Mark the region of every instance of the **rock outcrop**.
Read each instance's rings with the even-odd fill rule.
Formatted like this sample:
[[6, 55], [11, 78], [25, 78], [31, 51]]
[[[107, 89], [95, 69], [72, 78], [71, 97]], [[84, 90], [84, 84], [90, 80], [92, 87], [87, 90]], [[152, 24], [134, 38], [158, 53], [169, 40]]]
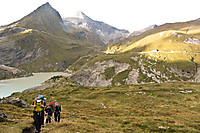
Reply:
[[172, 65], [165, 66], [162, 62], [155, 59], [150, 59], [152, 58], [145, 56], [147, 55], [136, 55], [138, 56], [133, 56], [129, 57], [130, 59], [130, 64], [128, 63], [124, 63], [120, 62], [120, 63], [110, 59], [111, 60], [98, 61], [92, 65], [88, 66], [87, 64], [82, 68], [76, 72], [71, 76], [72, 79], [76, 81], [80, 84], [84, 86], [103, 86], [120, 85], [124, 84], [129, 85], [137, 84], [152, 83], [160, 83], [174, 81], [187, 81], [200, 82], [200, 68], [198, 68], [196, 73], [196, 67], [194, 63], [194, 66], [189, 70], [190, 69], [184, 70], [180, 69]]
[[197, 72], [194, 77], [194, 82], [200, 82], [200, 66], [198, 69], [197, 67]]
[[200, 45], [200, 40], [196, 38], [192, 37], [190, 38], [188, 38], [183, 42], [193, 44]]
[[115, 71], [115, 74], [113, 76], [128, 69], [130, 65], [126, 63], [119, 63], [112, 60], [108, 60], [108, 61], [97, 62], [93, 65], [90, 67], [86, 67], [86, 66], [76, 73], [71, 77], [73, 79], [79, 83], [84, 86], [108, 86], [112, 85], [112, 83], [113, 77], [109, 78], [111, 79], [106, 79], [105, 74], [104, 75], [106, 68], [109, 68], [114, 67]]
[[3, 65], [0, 65], [0, 80], [3, 79], [15, 78], [24, 77], [32, 76], [32, 73], [29, 73], [23, 70], [20, 70], [16, 68]]
[[130, 85], [133, 84], [131, 85], [135, 84], [139, 84], [138, 81], [139, 73], [139, 69], [132, 69], [132, 71], [130, 71], [127, 78], [125, 80], [127, 85], [128, 84]]
[[25, 102], [25, 101], [18, 98], [12, 97], [7, 97], [9, 98], [5, 98], [0, 101], [0, 105], [1, 104], [7, 103], [15, 105], [19, 107], [25, 108], [29, 107], [28, 103]]

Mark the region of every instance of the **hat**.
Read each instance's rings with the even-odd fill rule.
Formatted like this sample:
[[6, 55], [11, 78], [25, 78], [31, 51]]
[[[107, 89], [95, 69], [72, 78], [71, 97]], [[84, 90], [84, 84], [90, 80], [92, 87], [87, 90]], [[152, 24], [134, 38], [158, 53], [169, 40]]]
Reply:
[[51, 102], [50, 101], [49, 105], [53, 105], [55, 103]]
[[44, 95], [38, 95], [38, 97], [40, 97], [43, 101], [44, 99]]

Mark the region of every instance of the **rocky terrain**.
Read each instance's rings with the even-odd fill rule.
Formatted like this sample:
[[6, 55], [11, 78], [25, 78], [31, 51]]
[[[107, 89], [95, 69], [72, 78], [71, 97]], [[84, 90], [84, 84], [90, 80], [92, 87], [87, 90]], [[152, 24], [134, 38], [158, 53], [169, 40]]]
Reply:
[[[155, 28], [155, 27], [140, 34], [131, 36], [127, 38], [108, 44], [105, 53], [108, 55], [102, 55], [91, 60], [71, 77], [81, 84], [85, 86], [110, 86], [114, 85], [154, 83], [158, 83], [176, 81], [185, 81], [200, 82], [199, 78], [200, 58], [200, 47], [199, 43], [200, 23], [199, 19], [195, 20], [181, 23], [176, 23], [166, 24], [159, 26]], [[122, 68], [117, 68], [115, 64], [119, 63]], [[128, 66], [130, 66], [125, 69], [123, 69], [124, 63]], [[119, 73], [117, 71], [122, 69]]]
[[31, 106], [27, 105], [29, 104], [25, 102], [25, 101], [18, 98], [12, 97], [8, 97], [10, 98], [6, 98], [0, 101], [0, 105], [6, 103], [12, 104], [23, 108], [27, 108]]
[[93, 32], [94, 34], [98, 35], [105, 44], [113, 42], [121, 39], [125, 37], [126, 37], [127, 34], [129, 34], [129, 31], [120, 29], [118, 29], [105, 23], [100, 21], [96, 21], [92, 19], [82, 12], [80, 11], [78, 12], [77, 13], [77, 17], [72, 17], [64, 18], [64, 24], [67, 26], [71, 26], [77, 28], [86, 29]]
[[17, 68], [9, 67], [4, 65], [0, 65], [0, 80], [3, 79], [16, 78], [23, 77], [32, 76], [32, 74], [27, 72], [23, 70], [15, 69]]
[[144, 55], [141, 55], [133, 54], [126, 57], [124, 57], [124, 63], [123, 61], [119, 61], [115, 59], [112, 59], [101, 61], [96, 62], [92, 65], [86, 65], [74, 74], [71, 78], [79, 83], [84, 86], [105, 86], [120, 85], [124, 84], [128, 85], [150, 83], [158, 83], [176, 81], [187, 81], [200, 82], [200, 76], [199, 71], [200, 67], [196, 70], [195, 71], [196, 66], [195, 65], [191, 66], [189, 70], [185, 71], [180, 68], [181, 67], [176, 67], [172, 64], [168, 64], [164, 62], [153, 59]]
[[86, 86], [111, 86], [112, 84], [113, 77], [109, 78], [111, 79], [106, 79], [106, 77], [104, 75], [106, 69], [110, 68], [112, 69], [113, 67], [114, 71], [113, 76], [118, 74], [126, 70], [130, 67], [130, 65], [126, 63], [122, 63], [114, 62], [113, 60], [109, 60], [107, 61], [97, 62], [93, 65], [90, 67], [86, 67], [86, 66], [79, 71], [74, 75], [72, 76], [72, 80], [73, 79], [81, 84], [81, 85]]

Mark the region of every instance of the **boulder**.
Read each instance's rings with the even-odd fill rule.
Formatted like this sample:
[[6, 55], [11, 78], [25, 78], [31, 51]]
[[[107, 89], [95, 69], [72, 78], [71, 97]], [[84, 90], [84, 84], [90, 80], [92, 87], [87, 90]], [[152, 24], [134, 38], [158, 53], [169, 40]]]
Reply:
[[0, 101], [0, 104], [7, 103], [15, 105], [19, 107], [26, 108], [30, 106], [25, 102], [25, 101], [18, 98], [13, 97], [9, 97], [7, 98], [6, 98]]

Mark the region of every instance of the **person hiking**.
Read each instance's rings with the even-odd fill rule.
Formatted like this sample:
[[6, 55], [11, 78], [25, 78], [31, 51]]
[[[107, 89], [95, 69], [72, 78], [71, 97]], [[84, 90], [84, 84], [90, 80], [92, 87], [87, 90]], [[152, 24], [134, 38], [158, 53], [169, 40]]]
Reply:
[[53, 102], [51, 102], [50, 101], [49, 106], [52, 110], [53, 114], [54, 112], [54, 106], [55, 106]]
[[40, 133], [41, 129], [42, 121], [43, 120], [42, 117], [42, 113], [44, 109], [45, 105], [46, 107], [45, 102], [40, 98], [42, 97], [37, 97], [35, 101], [34, 100], [31, 106], [34, 107], [33, 115], [34, 123], [34, 124], [36, 128], [36, 133]]
[[[41, 113], [42, 113], [41, 116], [41, 126], [44, 127], [44, 116], [45, 118], [44, 113], [45, 109], [44, 111], [45, 107], [44, 107]], [[44, 101], [44, 106], [46, 106], [46, 101], [45, 103], [46, 98], [44, 98], [44, 95], [38, 95], [38, 97], [42, 98], [40, 99]]]
[[45, 111], [46, 113], [44, 114], [47, 114], [46, 123], [51, 123], [52, 116], [53, 112], [50, 106], [46, 106]]
[[60, 115], [62, 112], [61, 111], [61, 107], [56, 101], [55, 103], [54, 112], [54, 116], [56, 123], [57, 121], [60, 122]]

